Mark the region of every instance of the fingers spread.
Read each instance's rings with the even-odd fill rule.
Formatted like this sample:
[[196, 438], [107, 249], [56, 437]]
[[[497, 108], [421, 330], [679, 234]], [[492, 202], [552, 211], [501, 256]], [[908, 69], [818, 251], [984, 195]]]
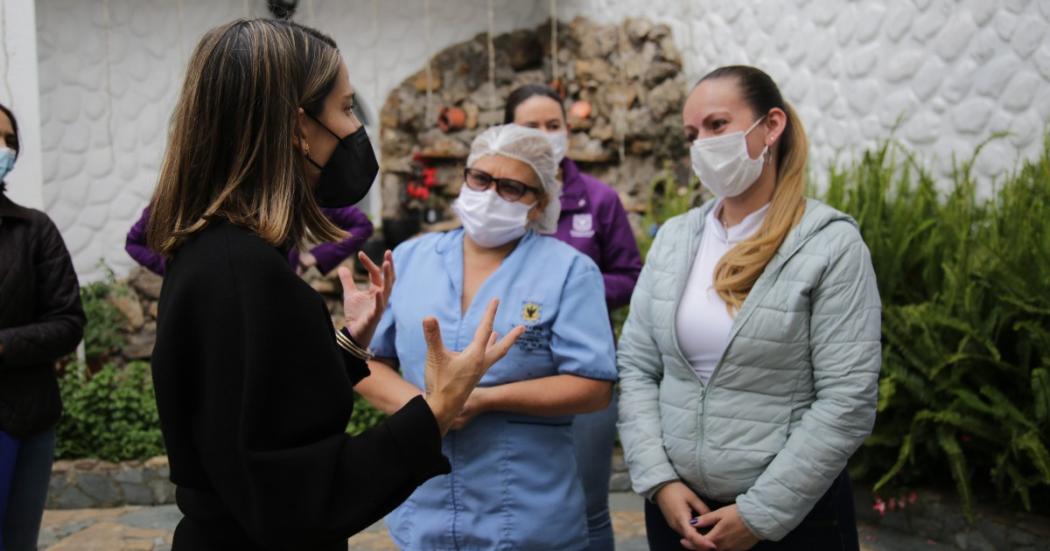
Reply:
[[340, 266], [337, 271], [337, 273], [343, 288], [344, 295], [355, 290], [356, 290], [356, 285], [353, 279], [352, 273], [346, 266]]
[[443, 351], [444, 347], [440, 326], [436, 318], [432, 317], [428, 317], [423, 320], [423, 330], [424, 336], [428, 349], [432, 352], [436, 352]]
[[371, 285], [382, 288], [384, 283], [384, 278], [382, 270], [362, 251], [360, 251], [358, 257], [368, 272]]
[[492, 299], [487, 306], [486, 311], [482, 319], [477, 328], [475, 335], [474, 342], [481, 346], [486, 342], [493, 330], [494, 320], [498, 307], [499, 302], [498, 299]]
[[383, 266], [384, 286], [384, 290], [387, 294], [392, 289], [395, 279], [396, 279], [393, 260], [392, 257], [392, 253], [388, 250], [385, 254]]
[[507, 353], [517, 340], [525, 331], [525, 327], [520, 325], [512, 330], [494, 345], [490, 349], [490, 353], [498, 354], [501, 357]]

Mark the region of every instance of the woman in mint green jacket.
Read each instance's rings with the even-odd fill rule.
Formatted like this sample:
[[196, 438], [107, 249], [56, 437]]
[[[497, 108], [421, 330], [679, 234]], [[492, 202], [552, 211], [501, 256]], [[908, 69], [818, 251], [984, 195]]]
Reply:
[[802, 195], [808, 144], [802, 124], [769, 75], [749, 66], [728, 66], [706, 75], [689, 95], [683, 115], [694, 171], [717, 199], [667, 222], [657, 235], [637, 285], [620, 342], [620, 434], [635, 491], [646, 497], [647, 536], [652, 549], [859, 549], [846, 462], [870, 432], [874, 423], [881, 352], [881, 306], [869, 253], [852, 218]]

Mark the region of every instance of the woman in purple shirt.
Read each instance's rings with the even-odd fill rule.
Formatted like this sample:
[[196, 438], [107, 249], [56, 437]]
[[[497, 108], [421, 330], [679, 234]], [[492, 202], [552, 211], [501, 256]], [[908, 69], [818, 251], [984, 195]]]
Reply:
[[[340, 242], [322, 243], [307, 252], [300, 253], [294, 246], [288, 253], [289, 264], [302, 271], [315, 266], [322, 274], [326, 274], [363, 247], [363, 243], [373, 234], [373, 226], [365, 214], [355, 207], [344, 207], [340, 208], [320, 208], [325, 216], [342, 229], [350, 234]], [[125, 249], [130, 256], [142, 266], [159, 275], [163, 276], [165, 272], [165, 258], [147, 246], [146, 229], [149, 218], [148, 206], [127, 234]]]
[[[561, 214], [555, 236], [593, 259], [602, 272], [607, 306], [610, 311], [628, 304], [642, 266], [639, 250], [625, 211], [615, 190], [596, 178], [580, 171], [576, 164], [566, 156], [569, 130], [561, 97], [553, 89], [540, 85], [525, 85], [512, 92], [505, 103], [505, 122], [536, 128], [547, 133], [557, 157], [561, 159], [559, 175], [563, 185], [561, 197]], [[591, 551], [614, 549], [614, 542], [608, 504], [609, 479], [611, 472], [611, 456], [616, 434], [616, 398], [606, 410], [575, 416], [574, 427], [577, 460], [586, 498]]]

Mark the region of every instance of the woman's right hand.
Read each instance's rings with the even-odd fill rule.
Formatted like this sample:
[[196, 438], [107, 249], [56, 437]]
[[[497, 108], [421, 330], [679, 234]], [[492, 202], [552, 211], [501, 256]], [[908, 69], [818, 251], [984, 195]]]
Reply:
[[684, 548], [693, 550], [716, 549], [715, 545], [697, 530], [692, 523], [693, 519], [710, 512], [710, 508], [687, 486], [679, 481], [673, 481], [665, 485], [657, 491], [653, 498], [663, 514], [668, 525], [682, 537], [681, 543]]
[[489, 304], [470, 345], [460, 353], [448, 351], [442, 339], [440, 327], [436, 319], [431, 316], [423, 320], [424, 337], [428, 348], [425, 369], [425, 398], [436, 418], [442, 435], [446, 433], [462, 410], [466, 401], [482, 377], [493, 364], [501, 359], [524, 331], [524, 326], [518, 326], [501, 339], [492, 329], [499, 301], [494, 299]]

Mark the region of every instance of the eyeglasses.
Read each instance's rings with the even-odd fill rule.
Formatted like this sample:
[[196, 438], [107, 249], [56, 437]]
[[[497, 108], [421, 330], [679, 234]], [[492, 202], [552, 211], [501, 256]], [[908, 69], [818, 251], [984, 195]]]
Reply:
[[487, 190], [495, 183], [497, 195], [506, 200], [512, 202], [519, 200], [527, 193], [540, 194], [540, 190], [516, 180], [503, 178], [495, 178], [487, 172], [467, 167], [464, 171], [466, 185], [476, 191], [483, 191]]

